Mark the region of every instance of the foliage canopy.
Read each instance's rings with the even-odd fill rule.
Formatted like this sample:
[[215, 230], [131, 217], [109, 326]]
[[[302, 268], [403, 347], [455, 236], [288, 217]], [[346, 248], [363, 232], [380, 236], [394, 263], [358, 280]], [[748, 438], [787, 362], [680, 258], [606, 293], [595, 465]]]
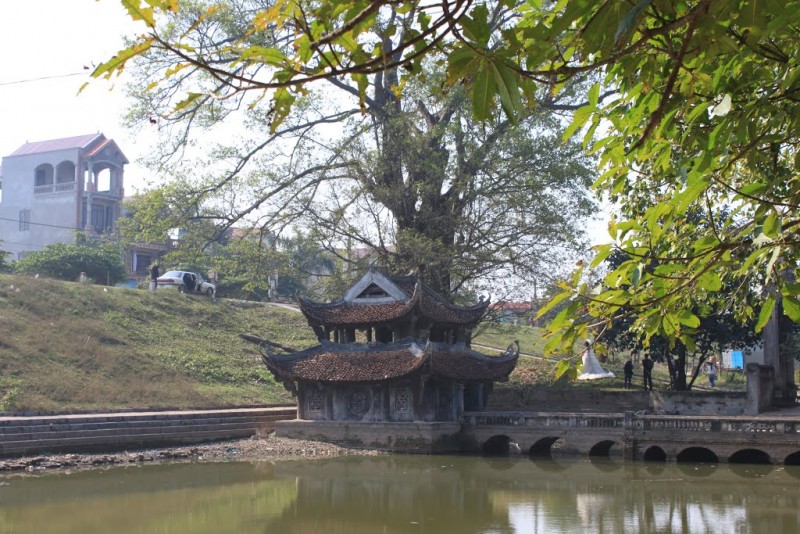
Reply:
[[[238, 0], [221, 5], [187, 1], [150, 29], [152, 41], [131, 66], [134, 74], [132, 119], [145, 121], [157, 115], [161, 127], [174, 133], [155, 164], [176, 178], [174, 185], [151, 194], [135, 217], [144, 233], [169, 227], [206, 228], [209, 240], [232, 225], [275, 236], [291, 226], [323, 244], [331, 256], [352, 264], [374, 252], [380, 265], [394, 272], [408, 272], [424, 265], [426, 281], [443, 293], [487, 290], [477, 282], [489, 285], [496, 295], [515, 289], [508, 284], [555, 272], [567, 254], [581, 245], [582, 221], [596, 209], [587, 189], [593, 177], [591, 161], [576, 142], [561, 143], [564, 119], [535, 109], [509, 118], [499, 114], [486, 121], [474, 120], [464, 88], [448, 88], [446, 75], [438, 70], [435, 56], [420, 62], [419, 76], [405, 78], [398, 65], [346, 79], [331, 76], [312, 86], [294, 88], [293, 113], [282, 116], [275, 101], [266, 107], [260, 100], [260, 80], [275, 70], [248, 52], [246, 61], [230, 47], [235, 42], [286, 47], [287, 30], [252, 32], [253, 16], [275, 6], [265, 0]], [[244, 120], [246, 128], [204, 153], [193, 171], [187, 171], [186, 146], [227, 119]], [[392, 24], [413, 28], [418, 20], [409, 13], [373, 18], [361, 37], [369, 41], [391, 43], [395, 33]], [[189, 46], [197, 59], [173, 76], [175, 64]], [[247, 78], [253, 83], [236, 87], [216, 78], [224, 69], [226, 79]], [[181, 97], [188, 91], [200, 95], [189, 102]], [[168, 43], [182, 42], [182, 53]]]
[[[249, 90], [263, 91], [272, 104], [271, 128], [278, 128], [311, 82], [322, 79], [353, 80], [364, 103], [367, 95], [366, 75], [402, 66], [396, 90], [402, 92], [408, 80], [424, 75], [424, 58], [434, 58], [447, 73], [446, 87], [466, 86], [475, 117], [486, 120], [495, 114], [497, 101], [506, 115], [515, 118], [532, 107], [549, 103], [574, 77], [596, 72], [604, 78], [586, 92], [586, 104], [575, 111], [567, 136], [581, 135], [586, 149], [598, 157], [601, 174], [594, 187], [619, 205], [619, 217], [609, 225], [612, 244], [599, 247], [591, 266], [596, 267], [616, 248], [631, 258], [606, 275], [601, 288], [588, 286], [579, 269], [553, 302], [570, 302], [554, 320], [549, 349], [569, 348], [577, 338], [599, 330], [626, 310], [636, 310], [632, 327], [647, 340], [655, 334], [691, 346], [699, 307], [728, 311], [762, 329], [780, 298], [785, 315], [800, 322], [800, 285], [796, 284], [800, 190], [800, 107], [800, 28], [797, 23], [800, 1], [710, 0], [573, 0], [517, 2], [341, 0], [276, 0], [246, 14], [245, 32], [212, 57], [203, 55], [179, 35], [166, 37], [157, 30], [156, 18], [184, 7], [176, 0], [121, 0], [133, 17], [148, 26], [144, 36], [94, 72], [97, 77], [117, 75], [129, 60], [152, 47], [169, 50], [177, 57], [156, 85], [195, 67], [204, 70], [217, 86], [203, 92], [188, 92], [174, 108], [177, 113], [200, 98], [219, 98]], [[385, 40], [366, 38], [377, 23], [385, 27]], [[209, 6], [196, 20], [199, 25], [221, 7]], [[690, 208], [702, 212], [702, 226], [686, 216]], [[753, 301], [751, 288], [774, 288]], [[716, 218], [719, 204], [731, 207], [729, 216]], [[721, 292], [732, 284], [748, 291]], [[651, 271], [643, 267], [656, 258], [659, 266]]]

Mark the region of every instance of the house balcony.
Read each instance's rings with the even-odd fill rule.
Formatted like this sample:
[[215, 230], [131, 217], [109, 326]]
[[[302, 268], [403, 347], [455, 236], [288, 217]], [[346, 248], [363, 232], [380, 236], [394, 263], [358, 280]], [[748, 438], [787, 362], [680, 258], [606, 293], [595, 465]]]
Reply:
[[65, 183], [49, 184], [37, 186], [34, 187], [34, 195], [51, 194], [58, 194], [65, 193], [74, 192], [76, 188], [76, 182], [67, 182]]

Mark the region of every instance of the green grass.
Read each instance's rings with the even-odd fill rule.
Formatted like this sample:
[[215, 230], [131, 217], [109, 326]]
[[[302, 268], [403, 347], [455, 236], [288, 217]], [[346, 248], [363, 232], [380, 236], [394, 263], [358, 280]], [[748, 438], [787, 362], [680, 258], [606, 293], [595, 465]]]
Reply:
[[254, 333], [281, 343], [302, 348], [316, 343], [313, 334], [301, 314], [266, 306], [243, 309], [224, 299], [215, 301], [166, 291], [154, 293], [138, 290], [97, 286], [0, 274], [0, 411], [47, 411], [244, 405], [292, 401], [291, 396], [274, 380], [261, 361], [257, 347], [238, 338], [241, 332]]
[[[239, 333], [253, 333], [289, 346], [305, 348], [317, 342], [301, 314], [270, 306], [237, 307], [234, 301], [182, 295], [171, 291], [149, 292], [0, 274], [0, 411], [52, 411], [221, 406], [235, 406], [292, 401], [290, 394], [274, 380], [263, 364], [256, 346], [239, 339]], [[623, 358], [604, 363], [618, 378], [587, 382], [552, 381], [558, 358], [542, 359], [523, 357], [509, 379], [512, 386], [621, 389]], [[474, 344], [493, 348], [480, 350], [492, 355], [505, 349], [514, 339], [520, 339], [521, 351], [541, 357], [543, 343], [541, 328], [486, 323], [475, 331]], [[725, 389], [742, 389], [741, 377], [728, 385], [729, 373], [721, 373], [719, 383]], [[657, 364], [653, 373], [657, 383], [666, 379], [666, 365]], [[642, 383], [638, 367], [633, 384]], [[707, 385], [706, 377], [700, 377], [697, 385]]]

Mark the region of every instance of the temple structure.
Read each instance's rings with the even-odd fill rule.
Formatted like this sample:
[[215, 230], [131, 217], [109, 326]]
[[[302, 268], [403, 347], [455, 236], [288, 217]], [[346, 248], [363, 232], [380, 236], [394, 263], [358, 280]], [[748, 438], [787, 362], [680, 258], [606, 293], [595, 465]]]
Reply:
[[[337, 301], [323, 304], [301, 298], [300, 307], [320, 343], [306, 350], [280, 353], [272, 347], [264, 353], [263, 361], [275, 377], [298, 397], [298, 420], [280, 423], [278, 433], [286, 436], [360, 442], [373, 446], [396, 449], [397, 439], [407, 440], [407, 423], [412, 423], [417, 438], [421, 429], [431, 432], [413, 447], [425, 450], [445, 434], [458, 432], [458, 421], [463, 412], [482, 410], [494, 381], [505, 381], [515, 366], [519, 355], [519, 343], [498, 356], [488, 356], [470, 349], [472, 331], [487, 309], [489, 302], [483, 301], [468, 307], [457, 306], [447, 301], [415, 276], [390, 277], [372, 268]], [[389, 424], [395, 426], [381, 428], [375, 424]]]

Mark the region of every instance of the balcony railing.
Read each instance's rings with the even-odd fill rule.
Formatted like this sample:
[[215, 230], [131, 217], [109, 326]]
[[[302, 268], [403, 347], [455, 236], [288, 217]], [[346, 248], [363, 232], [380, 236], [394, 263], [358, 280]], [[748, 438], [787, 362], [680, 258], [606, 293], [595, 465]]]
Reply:
[[76, 183], [75, 181], [65, 183], [51, 184], [36, 186], [34, 188], [34, 194], [39, 195], [39, 194], [62, 193], [75, 191]]

